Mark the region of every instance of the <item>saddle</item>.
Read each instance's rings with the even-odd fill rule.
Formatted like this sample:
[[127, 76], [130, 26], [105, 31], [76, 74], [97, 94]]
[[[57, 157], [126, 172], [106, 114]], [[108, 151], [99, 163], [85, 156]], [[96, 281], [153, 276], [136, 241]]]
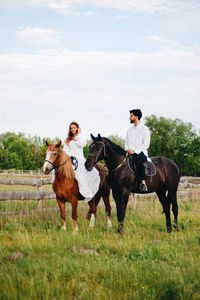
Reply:
[[[151, 161], [147, 161], [143, 163], [144, 169], [144, 174], [147, 176], [154, 176], [156, 173], [156, 169], [154, 163]], [[135, 172], [135, 174], [137, 177], [139, 173], [137, 169], [136, 165], [132, 159], [131, 160], [131, 156], [128, 156], [127, 158], [129, 167], [134, 174]]]
[[154, 176], [156, 173], [156, 168], [153, 162], [151, 161], [147, 161], [143, 163], [145, 175], [148, 176]]

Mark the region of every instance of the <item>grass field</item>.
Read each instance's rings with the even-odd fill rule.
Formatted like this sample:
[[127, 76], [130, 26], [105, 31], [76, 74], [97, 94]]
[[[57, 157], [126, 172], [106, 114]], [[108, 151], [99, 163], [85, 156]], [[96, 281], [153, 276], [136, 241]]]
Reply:
[[[12, 216], [1, 215], [0, 224], [0, 299], [87, 299], [117, 300], [126, 299], [157, 299], [161, 300], [168, 299], [172, 300], [183, 299], [193, 300], [200, 299], [200, 200], [179, 200], [179, 231], [168, 234], [165, 230], [165, 220], [160, 203], [153, 198], [148, 200], [138, 199], [129, 203], [125, 220], [125, 232], [122, 237], [116, 233], [117, 223], [116, 210], [113, 202], [112, 216], [113, 228], [108, 231], [106, 227], [106, 219], [103, 205], [100, 206], [97, 213], [98, 217], [95, 228], [89, 229], [85, 216], [89, 205], [80, 202], [78, 213], [79, 234], [72, 233], [71, 208], [67, 203], [67, 232], [61, 231], [59, 211], [53, 212], [47, 211], [37, 212], [35, 201], [20, 201], [0, 202], [0, 212], [25, 210], [28, 214], [20, 214]], [[56, 200], [45, 201], [45, 207], [57, 207]]]

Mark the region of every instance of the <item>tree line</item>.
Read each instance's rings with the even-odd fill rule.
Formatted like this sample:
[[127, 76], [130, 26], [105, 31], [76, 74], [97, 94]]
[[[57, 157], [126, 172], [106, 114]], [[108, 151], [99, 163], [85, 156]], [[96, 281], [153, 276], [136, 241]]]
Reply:
[[[151, 134], [151, 142], [149, 150], [149, 156], [165, 156], [174, 160], [179, 166], [181, 171], [181, 175], [194, 176], [200, 176], [200, 136], [191, 123], [186, 123], [179, 119], [170, 119], [162, 117], [158, 118], [154, 114], [145, 119], [145, 124], [150, 128]], [[43, 138], [36, 136], [31, 137], [30, 135], [27, 136], [22, 133], [7, 132], [0, 135], [0, 169], [12, 169], [35, 170], [40, 169], [43, 164], [46, 150], [46, 140], [50, 140], [50, 138]], [[112, 135], [107, 137], [122, 147], [124, 147], [124, 139], [116, 135]], [[85, 158], [88, 154], [88, 148], [91, 141], [88, 141], [84, 149]], [[50, 142], [55, 142], [59, 141], [59, 138], [56, 138]]]

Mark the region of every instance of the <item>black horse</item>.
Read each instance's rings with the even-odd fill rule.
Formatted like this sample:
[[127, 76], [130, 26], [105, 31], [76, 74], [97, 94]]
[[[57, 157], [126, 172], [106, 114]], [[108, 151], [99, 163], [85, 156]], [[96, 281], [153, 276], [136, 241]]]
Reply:
[[[95, 138], [91, 133], [91, 137], [93, 141], [89, 148], [89, 154], [85, 164], [86, 169], [90, 171], [93, 168], [97, 161], [104, 159], [109, 170], [108, 181], [109, 184], [112, 189], [114, 199], [116, 204], [118, 223], [118, 231], [123, 232], [123, 223], [125, 216], [128, 200], [130, 193], [139, 193], [137, 186], [137, 180], [136, 173], [131, 170], [128, 158], [127, 159], [126, 151], [116, 144], [111, 141], [107, 138], [103, 137], [99, 134]], [[177, 194], [177, 190], [180, 179], [180, 174], [179, 169], [175, 162], [169, 158], [158, 156], [150, 158], [155, 168], [155, 174], [152, 176], [146, 176], [145, 180], [148, 188], [148, 193], [155, 192], [157, 195], [162, 205], [166, 218], [166, 223], [167, 231], [171, 232], [172, 228], [171, 224], [170, 209], [171, 203], [174, 217], [174, 228], [177, 229], [178, 213]]]

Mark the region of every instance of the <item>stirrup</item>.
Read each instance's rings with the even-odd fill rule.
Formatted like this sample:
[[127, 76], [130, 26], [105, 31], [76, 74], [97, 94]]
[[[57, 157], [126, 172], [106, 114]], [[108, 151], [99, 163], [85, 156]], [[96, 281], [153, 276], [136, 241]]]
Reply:
[[147, 192], [148, 190], [146, 183], [141, 182], [140, 187], [140, 191], [143, 192]]

